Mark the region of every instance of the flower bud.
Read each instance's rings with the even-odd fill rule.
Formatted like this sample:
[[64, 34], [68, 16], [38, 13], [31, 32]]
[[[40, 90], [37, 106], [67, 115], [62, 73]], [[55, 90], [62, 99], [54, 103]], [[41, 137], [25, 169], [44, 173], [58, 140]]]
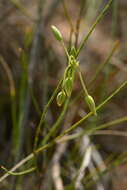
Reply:
[[73, 68], [70, 64], [67, 68], [65, 75], [66, 73], [65, 77], [67, 78], [68, 76], [68, 78], [72, 77], [73, 69]]
[[70, 78], [66, 78], [64, 84], [64, 89], [68, 97], [71, 95], [73, 83], [72, 78], [71, 76]]
[[56, 40], [61, 41], [62, 41], [63, 37], [62, 39], [62, 35], [60, 31], [53, 25], [52, 24], [51, 28], [54, 35], [56, 39]]
[[65, 92], [63, 91], [62, 91], [58, 93], [56, 101], [57, 101], [57, 105], [60, 106], [64, 103], [66, 96]]
[[92, 96], [89, 95], [85, 97], [85, 100], [87, 104], [88, 105], [91, 112], [93, 112], [94, 115], [97, 115], [96, 110], [96, 108], [94, 100]]

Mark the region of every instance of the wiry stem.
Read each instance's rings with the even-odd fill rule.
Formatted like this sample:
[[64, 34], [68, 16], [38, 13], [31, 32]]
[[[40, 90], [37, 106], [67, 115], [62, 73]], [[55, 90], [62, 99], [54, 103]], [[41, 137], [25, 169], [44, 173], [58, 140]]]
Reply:
[[[80, 125], [88, 118], [92, 115], [92, 112], [89, 113], [80, 120], [73, 125], [68, 129], [63, 132], [63, 133], [47, 144], [41, 147], [36, 150], [36, 154], [37, 154], [51, 147], [52, 146], [58, 141], [65, 135], [69, 133], [75, 129]], [[120, 85], [111, 95], [107, 98], [98, 106], [97, 107], [96, 109], [99, 110], [108, 102], [119, 92], [127, 85], [127, 81], [126, 81]], [[30, 160], [34, 157], [34, 154], [32, 153], [29, 155], [24, 159], [20, 161], [17, 165], [13, 167], [10, 171], [13, 172], [24, 164]], [[10, 175], [8, 174], [3, 175], [0, 179], [0, 183], [1, 182]]]
[[35, 136], [34, 147], [34, 152], [36, 150], [38, 142], [39, 135], [41, 128], [41, 127], [45, 119], [45, 117], [49, 107], [56, 96], [58, 92], [60, 85], [61, 87], [62, 80], [60, 80], [60, 81], [56, 89], [55, 89], [53, 94], [49, 100], [47, 104], [44, 108], [44, 110], [41, 116], [41, 118], [38, 126], [37, 127]]
[[96, 20], [89, 31], [87, 35], [86, 35], [78, 49], [77, 53], [77, 57], [78, 56], [85, 44], [89, 38], [91, 34], [94, 30], [97, 25], [102, 19], [107, 11], [110, 7], [113, 1], [114, 0], [109, 0], [109, 1], [105, 7], [97, 18]]

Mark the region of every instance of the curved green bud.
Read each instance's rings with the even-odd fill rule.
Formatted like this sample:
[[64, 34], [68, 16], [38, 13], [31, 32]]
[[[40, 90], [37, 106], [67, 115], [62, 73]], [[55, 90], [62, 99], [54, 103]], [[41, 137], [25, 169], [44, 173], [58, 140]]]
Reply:
[[73, 82], [72, 77], [68, 78], [67, 77], [65, 81], [64, 82], [64, 89], [68, 97], [70, 96], [72, 92]]
[[57, 105], [59, 106], [63, 106], [62, 105], [64, 102], [66, 98], [66, 95], [64, 91], [62, 91], [58, 93], [56, 101], [57, 101]]
[[54, 35], [56, 39], [56, 40], [61, 41], [62, 41], [63, 38], [61, 32], [53, 25], [52, 24], [51, 28]]
[[85, 100], [87, 104], [88, 105], [91, 112], [93, 112], [94, 115], [97, 115], [96, 110], [96, 108], [94, 100], [92, 96], [89, 95], [85, 97]]
[[[72, 66], [70, 65], [69, 64], [65, 70], [64, 75], [64, 80], [68, 77], [72, 77]], [[64, 81], [63, 80], [63, 82], [64, 82]]]

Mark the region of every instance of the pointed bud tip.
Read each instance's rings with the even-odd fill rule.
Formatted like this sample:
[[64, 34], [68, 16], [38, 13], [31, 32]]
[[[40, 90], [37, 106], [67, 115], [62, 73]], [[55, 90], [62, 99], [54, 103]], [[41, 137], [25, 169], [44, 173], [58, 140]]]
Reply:
[[64, 89], [68, 97], [70, 97], [72, 92], [73, 82], [72, 77], [69, 77], [68, 79], [67, 77], [64, 83]]
[[85, 100], [88, 105], [91, 112], [93, 112], [93, 113], [96, 117], [97, 115], [96, 109], [95, 102], [92, 96], [89, 95], [85, 97]]
[[56, 26], [52, 25], [51, 28], [54, 35], [56, 39], [56, 40], [61, 41], [62, 41], [63, 38], [61, 33], [57, 28]]
[[59, 107], [62, 106], [62, 105], [64, 102], [66, 98], [66, 95], [64, 91], [60, 91], [57, 96], [57, 99], [56, 97], [57, 104]]

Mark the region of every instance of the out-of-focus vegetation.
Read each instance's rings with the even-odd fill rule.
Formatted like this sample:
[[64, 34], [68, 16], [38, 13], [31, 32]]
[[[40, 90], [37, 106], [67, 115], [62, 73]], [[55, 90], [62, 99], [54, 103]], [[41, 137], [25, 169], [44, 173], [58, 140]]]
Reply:
[[[0, 82], [1, 86], [0, 95], [0, 163], [1, 167], [0, 174], [0, 190], [27, 190], [31, 188], [33, 190], [83, 190], [87, 189], [100, 190], [127, 190], [127, 153], [126, 149], [127, 139], [127, 132], [126, 128], [127, 118], [127, 100], [126, 96], [127, 76], [127, 30], [126, 26], [127, 10], [127, 0], [89, 0], [26, 0], [0, 0]], [[57, 27], [61, 35], [58, 32], [52, 25]]]

